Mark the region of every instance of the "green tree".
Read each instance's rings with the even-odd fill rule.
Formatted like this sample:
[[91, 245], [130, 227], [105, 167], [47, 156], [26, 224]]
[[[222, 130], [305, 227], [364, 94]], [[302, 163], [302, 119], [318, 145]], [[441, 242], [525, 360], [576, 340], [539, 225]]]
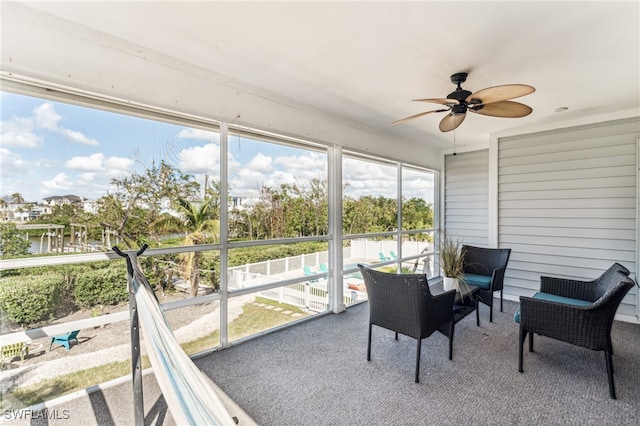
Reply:
[[[174, 207], [178, 214], [178, 217], [167, 213], [160, 215], [152, 225], [151, 228], [161, 232], [185, 232], [185, 237], [183, 241], [183, 245], [190, 246], [216, 241], [219, 237], [219, 221], [213, 218], [214, 216], [211, 207], [214, 202], [213, 198], [207, 198], [200, 204], [193, 203], [183, 197], [178, 197]], [[200, 280], [199, 264], [200, 256], [200, 252], [195, 251], [180, 255], [183, 262], [185, 275], [190, 283], [190, 294], [195, 297], [198, 291]]]
[[211, 200], [211, 206], [210, 208], [212, 216], [216, 219], [219, 219], [220, 211], [221, 189], [221, 185], [220, 181], [214, 181], [209, 182], [208, 174], [205, 178], [204, 198], [207, 198]]
[[135, 174], [122, 179], [112, 179], [111, 184], [115, 188], [113, 192], [102, 197], [98, 202], [98, 213], [103, 227], [115, 232], [118, 238], [123, 241], [126, 246], [136, 247], [148, 241], [150, 237], [158, 237], [153, 235], [148, 236], [150, 229], [148, 225], [155, 222], [160, 215], [162, 208], [180, 197], [187, 199], [198, 193], [200, 185], [194, 180], [193, 176], [183, 174], [173, 166], [162, 161], [158, 167], [154, 164], [141, 174]]
[[8, 211], [7, 213], [8, 204], [7, 202], [4, 198], [0, 198], [0, 207], [1, 217], [2, 219], [6, 219], [7, 215]]
[[18, 230], [15, 224], [11, 223], [0, 224], [0, 257], [4, 259], [28, 254], [30, 243], [23, 233]]
[[24, 199], [21, 193], [15, 192], [17, 193], [12, 194], [11, 196], [11, 200], [15, 203], [20, 204], [24, 203]]
[[402, 220], [404, 229], [427, 229], [433, 227], [433, 210], [432, 205], [425, 200], [420, 198], [412, 198], [403, 202], [402, 211]]

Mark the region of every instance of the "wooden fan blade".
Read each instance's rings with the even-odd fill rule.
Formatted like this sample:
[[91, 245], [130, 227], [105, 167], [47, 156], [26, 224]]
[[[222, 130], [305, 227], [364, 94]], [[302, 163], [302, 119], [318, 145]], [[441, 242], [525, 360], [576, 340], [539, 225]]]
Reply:
[[442, 119], [439, 125], [439, 129], [443, 132], [447, 132], [455, 129], [463, 122], [466, 117], [466, 114], [462, 114], [456, 115], [450, 113]]
[[466, 101], [471, 104], [478, 103], [486, 104], [499, 102], [527, 95], [534, 92], [536, 90], [532, 86], [520, 84], [513, 84], [511, 85], [503, 85], [486, 88], [473, 93], [467, 97]]
[[532, 108], [521, 103], [510, 101], [502, 101], [483, 105], [477, 110], [469, 107], [469, 110], [478, 114], [497, 117], [516, 118], [527, 116], [532, 112]]
[[425, 115], [437, 112], [444, 112], [449, 110], [447, 109], [440, 109], [438, 110], [433, 110], [424, 112], [410, 116], [394, 122], [390, 124], [390, 126], [394, 126]]
[[425, 99], [415, 99], [412, 101], [425, 102], [437, 103], [439, 104], [451, 106], [455, 105], [459, 105], [460, 103], [457, 99], [439, 98], [429, 98]]

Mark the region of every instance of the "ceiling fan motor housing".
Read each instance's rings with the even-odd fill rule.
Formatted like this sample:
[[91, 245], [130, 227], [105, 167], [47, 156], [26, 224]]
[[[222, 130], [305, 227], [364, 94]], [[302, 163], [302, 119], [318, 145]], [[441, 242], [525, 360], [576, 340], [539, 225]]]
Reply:
[[451, 114], [456, 115], [461, 115], [466, 113], [467, 109], [467, 105], [465, 104], [462, 104], [458, 105], [453, 105], [451, 108]]
[[463, 72], [451, 75], [450, 79], [453, 84], [457, 85], [457, 89], [453, 92], [446, 96], [449, 99], [454, 99], [459, 101], [459, 105], [453, 105], [451, 108], [451, 113], [454, 115], [461, 115], [466, 113], [467, 109], [467, 103], [465, 100], [473, 93], [461, 88], [461, 83], [465, 82], [468, 74]]

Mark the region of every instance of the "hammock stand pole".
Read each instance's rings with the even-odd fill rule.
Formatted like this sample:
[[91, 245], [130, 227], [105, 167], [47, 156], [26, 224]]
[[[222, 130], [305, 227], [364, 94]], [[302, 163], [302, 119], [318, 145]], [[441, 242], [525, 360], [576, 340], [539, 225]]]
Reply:
[[[116, 246], [111, 248], [119, 255], [126, 258], [128, 274], [127, 278], [128, 284], [129, 301], [130, 323], [130, 330], [132, 361], [132, 374], [133, 394], [134, 414], [135, 426], [144, 426], [144, 411], [143, 390], [141, 360], [139, 319], [136, 300], [132, 282], [133, 276], [133, 269], [129, 257]], [[137, 253], [137, 256], [141, 255], [148, 247], [145, 243]]]

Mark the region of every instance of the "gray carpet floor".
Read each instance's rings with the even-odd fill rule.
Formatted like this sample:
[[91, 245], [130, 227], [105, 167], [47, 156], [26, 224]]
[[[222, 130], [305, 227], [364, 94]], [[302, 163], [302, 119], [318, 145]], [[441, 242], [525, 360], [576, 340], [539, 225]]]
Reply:
[[[468, 316], [456, 325], [453, 360], [448, 360], [448, 339], [439, 332], [422, 341], [420, 383], [414, 382], [416, 340], [403, 336], [396, 342], [392, 332], [374, 326], [371, 362], [366, 361], [368, 306], [365, 302], [337, 315], [326, 315], [198, 358], [194, 361], [223, 391], [222, 396], [231, 413], [239, 418], [240, 426], [261, 425], [571, 425], [640, 425], [640, 325], [615, 322], [612, 331], [617, 400], [610, 400], [603, 352], [591, 351], [536, 335], [536, 353], [525, 352], [523, 375], [517, 371], [518, 329], [512, 317], [519, 304], [505, 301], [505, 312], [494, 312], [494, 323], [488, 323], [488, 308], [481, 304], [481, 326], [477, 328], [474, 314]], [[133, 425], [131, 382], [125, 378], [121, 383], [48, 407], [48, 417], [40, 414], [9, 423], [23, 425]], [[144, 379], [145, 425], [175, 425], [152, 373]]]
[[488, 323], [488, 308], [481, 304], [481, 327], [476, 326], [475, 315], [469, 315], [456, 325], [453, 362], [448, 359], [448, 340], [438, 332], [423, 341], [419, 384], [414, 382], [416, 340], [403, 336], [396, 342], [392, 332], [374, 326], [371, 362], [366, 362], [368, 304], [357, 305], [338, 315], [329, 315], [198, 359], [197, 364], [260, 425], [440, 425], [444, 424], [497, 425], [640, 425], [640, 325], [615, 322], [612, 333], [617, 400], [610, 399], [603, 352], [595, 352], [536, 335], [535, 353], [529, 353], [525, 347], [524, 374], [517, 372], [518, 346], [518, 326], [511, 319], [519, 304], [505, 301], [505, 312], [494, 312], [494, 323]]

